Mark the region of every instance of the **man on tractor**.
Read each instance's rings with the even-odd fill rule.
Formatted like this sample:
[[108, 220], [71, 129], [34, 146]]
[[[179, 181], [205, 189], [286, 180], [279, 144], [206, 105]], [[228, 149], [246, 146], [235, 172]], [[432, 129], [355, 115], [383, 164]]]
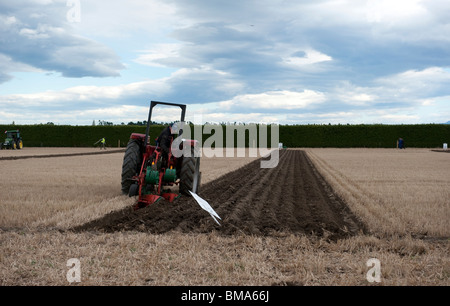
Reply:
[[159, 148], [161, 151], [161, 158], [162, 156], [161, 164], [164, 168], [165, 167], [167, 166], [167, 162], [169, 159], [169, 152], [171, 152], [172, 141], [173, 141], [176, 135], [176, 134], [180, 134], [181, 123], [175, 122], [174, 122], [170, 124], [164, 129], [156, 140], [156, 148]]
[[175, 135], [180, 133], [180, 128], [179, 123], [174, 122], [176, 123], [172, 123], [163, 130], [160, 134], [156, 141], [156, 146], [160, 149], [162, 153], [163, 163], [165, 164], [168, 159], [168, 153], [169, 155], [171, 145]]

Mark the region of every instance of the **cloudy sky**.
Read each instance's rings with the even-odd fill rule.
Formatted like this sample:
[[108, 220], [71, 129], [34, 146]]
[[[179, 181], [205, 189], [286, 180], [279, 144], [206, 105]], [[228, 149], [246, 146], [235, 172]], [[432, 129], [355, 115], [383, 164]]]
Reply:
[[[25, 124], [44, 123], [90, 125], [93, 121], [106, 120], [116, 124], [147, 120], [149, 101], [154, 100], [188, 104], [187, 120], [198, 122], [278, 122], [283, 124], [442, 123], [450, 120], [450, 2], [446, 0], [319, 0], [312, 1], [288, 0], [134, 0], [130, 1], [82, 0], [0, 0], [0, 124]], [[155, 113], [155, 120], [171, 121], [180, 117], [177, 109], [162, 109]]]

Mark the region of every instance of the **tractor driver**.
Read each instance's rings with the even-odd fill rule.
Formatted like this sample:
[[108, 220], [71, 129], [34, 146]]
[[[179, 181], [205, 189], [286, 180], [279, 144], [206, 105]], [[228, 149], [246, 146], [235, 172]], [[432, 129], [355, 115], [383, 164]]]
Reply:
[[156, 141], [157, 146], [161, 149], [163, 159], [167, 161], [170, 150], [171, 145], [174, 135], [179, 133], [179, 125], [176, 123], [172, 123], [164, 129], [159, 136]]

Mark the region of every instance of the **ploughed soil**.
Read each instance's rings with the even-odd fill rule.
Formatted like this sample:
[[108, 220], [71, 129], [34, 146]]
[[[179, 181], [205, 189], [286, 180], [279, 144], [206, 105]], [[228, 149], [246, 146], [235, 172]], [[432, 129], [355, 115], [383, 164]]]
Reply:
[[316, 169], [303, 150], [280, 150], [279, 163], [275, 168], [260, 168], [260, 159], [252, 162], [215, 180], [201, 186], [198, 195], [208, 202], [221, 218], [219, 226], [213, 219], [192, 197], [183, 196], [173, 202], [162, 200], [150, 206], [136, 210], [131, 207], [109, 213], [103, 217], [72, 229], [76, 231], [98, 231], [105, 232], [128, 231], [138, 231], [158, 234], [176, 231], [187, 233], [203, 233], [214, 232], [226, 235], [242, 234], [257, 235], [277, 235], [285, 233], [314, 235], [331, 239], [344, 238], [362, 232], [366, 232], [366, 228], [349, 209], [344, 201], [338, 197]]

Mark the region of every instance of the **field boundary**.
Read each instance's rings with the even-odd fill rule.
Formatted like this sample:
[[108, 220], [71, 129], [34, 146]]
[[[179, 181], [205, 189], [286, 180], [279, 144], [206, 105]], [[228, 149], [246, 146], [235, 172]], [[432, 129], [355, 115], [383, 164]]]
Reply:
[[[304, 147], [319, 148], [324, 147], [331, 148], [335, 147], [340, 148], [395, 148], [399, 137], [404, 139], [406, 148], [442, 148], [443, 143], [450, 143], [450, 124], [427, 124], [385, 125], [381, 124], [335, 125], [279, 125], [279, 141], [289, 148]], [[11, 130], [20, 130], [23, 138], [24, 146], [33, 147], [87, 147], [99, 139], [105, 138], [108, 144], [113, 144], [122, 147], [126, 147], [132, 133], [146, 133], [146, 125], [81, 126], [53, 125], [39, 124], [41, 125], [0, 125], [0, 131]], [[213, 126], [219, 130], [212, 135], [206, 131], [200, 140], [195, 130], [200, 126], [190, 125], [191, 138], [199, 141], [203, 144], [211, 136], [218, 140], [217, 137], [222, 137], [221, 142], [226, 143], [227, 128], [245, 130], [246, 138], [250, 138], [250, 128], [254, 125], [223, 124]], [[150, 129], [150, 140], [153, 145], [155, 139], [167, 125], [151, 125]], [[273, 129], [269, 128], [267, 134], [269, 140]], [[244, 145], [249, 148], [253, 143], [249, 141]], [[260, 135], [259, 126], [257, 125], [258, 135]], [[260, 142], [255, 144], [260, 147]], [[221, 131], [219, 135], [214, 134]], [[204, 131], [204, 126], [200, 129]]]

